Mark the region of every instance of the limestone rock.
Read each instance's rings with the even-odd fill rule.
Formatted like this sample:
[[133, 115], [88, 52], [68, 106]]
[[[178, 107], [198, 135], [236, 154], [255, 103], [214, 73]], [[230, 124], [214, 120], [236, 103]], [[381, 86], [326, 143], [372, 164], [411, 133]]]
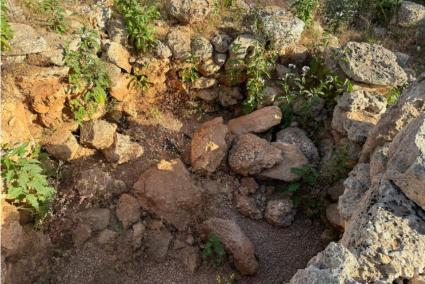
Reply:
[[157, 58], [162, 59], [169, 59], [172, 55], [172, 53], [169, 47], [161, 41], [158, 40], [153, 48], [153, 53]]
[[[262, 46], [258, 40], [252, 35], [248, 34], [242, 34], [235, 39], [229, 46], [229, 58], [227, 62], [225, 67], [226, 71], [229, 71], [233, 73], [236, 71], [243, 70], [246, 68], [246, 60], [254, 51], [262, 48]], [[232, 80], [235, 79], [236, 81], [236, 78], [231, 78]]]
[[410, 279], [425, 266], [425, 213], [411, 201], [389, 181], [382, 179], [373, 184], [370, 189], [360, 201], [358, 208], [347, 225], [341, 243], [351, 251], [357, 257], [359, 264], [359, 278], [364, 282], [371, 283], [375, 282], [390, 283], [397, 279]]
[[345, 189], [343, 195], [339, 199], [338, 208], [342, 218], [347, 221], [349, 220], [358, 206], [359, 203], [363, 196], [370, 187], [370, 178], [369, 174], [370, 170], [369, 164], [361, 164], [356, 165], [354, 169], [349, 173], [349, 177], [344, 181], [344, 187]]
[[103, 153], [107, 160], [113, 163], [121, 164], [137, 158], [143, 155], [144, 151], [142, 147], [137, 143], [131, 141], [129, 136], [123, 135], [116, 132], [114, 136], [114, 141], [111, 147], [102, 150]]
[[304, 22], [294, 16], [288, 11], [276, 6], [268, 6], [259, 12], [259, 30], [266, 36], [266, 40], [270, 42], [270, 47], [282, 54], [284, 54], [286, 49], [298, 43], [299, 40], [304, 29]]
[[217, 81], [215, 78], [211, 78], [201, 77], [197, 79], [191, 84], [191, 88], [194, 89], [205, 89], [214, 87], [217, 83]]
[[312, 139], [308, 138], [304, 130], [296, 127], [288, 127], [276, 133], [276, 141], [284, 143], [297, 145], [306, 157], [311, 161], [317, 161], [319, 158], [319, 156], [317, 148], [311, 140]]
[[297, 175], [292, 172], [292, 168], [302, 168], [308, 164], [308, 159], [304, 155], [297, 145], [284, 143], [280, 142], [275, 142], [271, 145], [281, 150], [282, 156], [282, 160], [272, 167], [261, 172], [260, 176], [283, 181], [290, 182], [298, 180], [302, 177]]
[[47, 152], [56, 158], [60, 160], [64, 160], [66, 161], [71, 160], [77, 158], [80, 150], [80, 146], [77, 140], [68, 129], [61, 129], [63, 130], [58, 130], [54, 132], [50, 138], [45, 146]]
[[128, 33], [125, 27], [125, 23], [123, 18], [117, 15], [114, 15], [108, 22], [107, 28], [107, 32], [110, 40], [114, 42], [118, 43], [124, 46], [128, 43]]
[[108, 226], [110, 219], [110, 213], [109, 209], [103, 208], [89, 208], [91, 209], [86, 209], [81, 211], [77, 213], [77, 220], [78, 220], [83, 224], [85, 224], [89, 226], [91, 230], [95, 231], [104, 229]]
[[414, 2], [408, 1], [402, 1], [397, 13], [394, 17], [393, 22], [397, 23], [400, 27], [414, 27], [420, 24], [425, 23], [425, 6]]
[[235, 172], [244, 176], [258, 174], [264, 170], [272, 167], [282, 160], [282, 151], [278, 148], [273, 146], [266, 141], [252, 134], [244, 134], [237, 137], [230, 151], [228, 161], [231, 168]]
[[[174, 60], [184, 60], [188, 59], [191, 55], [191, 38], [190, 31], [181, 27], [173, 29], [167, 34], [166, 38], [166, 42], [168, 46], [171, 50]], [[177, 0], [176, 0], [176, 2], [182, 2]]]
[[389, 160], [387, 166], [386, 177], [394, 182], [406, 196], [425, 210], [425, 112], [423, 114], [408, 124], [394, 139], [389, 148], [388, 153]]
[[194, 185], [188, 172], [183, 163], [179, 160], [172, 160], [170, 161], [162, 161], [157, 165], [149, 169], [142, 174], [134, 185], [135, 194], [139, 202], [143, 208], [155, 214], [173, 225], [181, 231], [196, 218], [201, 201], [201, 193]]
[[9, 23], [13, 33], [13, 38], [9, 41], [10, 49], [3, 51], [3, 56], [16, 56], [42, 52], [48, 50], [48, 45], [45, 39], [34, 29], [30, 26], [25, 24], [17, 23]]
[[387, 142], [391, 142], [392, 140], [401, 129], [425, 111], [425, 78], [421, 78], [409, 87], [410, 88], [405, 89], [395, 105], [390, 108], [381, 118], [377, 124], [369, 133], [369, 135], [363, 148], [360, 160], [363, 161], [367, 161], [370, 157], [376, 147], [382, 145]]
[[357, 284], [360, 283], [354, 280], [356, 270], [358, 267], [357, 261], [354, 255], [346, 248], [342, 244], [331, 242], [326, 249], [310, 260], [306, 268], [298, 271], [292, 278], [289, 283], [292, 284], [302, 284], [313, 283], [317, 284], [324, 283], [347, 283]]
[[266, 207], [265, 218], [267, 222], [275, 226], [280, 227], [285, 227], [291, 225], [294, 220], [295, 215], [296, 211], [291, 200], [289, 199], [281, 199], [279, 200], [272, 200], [268, 202]]
[[[133, 100], [137, 95], [138, 91], [133, 85], [133, 78], [129, 74], [121, 73], [120, 69], [114, 65], [110, 64], [115, 67], [113, 72], [108, 72], [109, 77], [111, 81], [109, 88], [109, 94], [115, 99], [120, 102], [124, 102]], [[110, 73], [117, 71], [119, 73], [112, 74]], [[112, 67], [107, 68], [110, 70]]]
[[212, 45], [213, 44], [215, 51], [219, 52], [220, 53], [226, 53], [229, 49], [229, 47], [232, 41], [232, 38], [228, 35], [224, 33], [220, 33], [219, 32], [215, 33], [211, 40]]
[[271, 106], [269, 107], [265, 107], [246, 115], [233, 119], [228, 122], [228, 126], [231, 132], [237, 135], [249, 133], [259, 133], [264, 132], [268, 130], [272, 127], [279, 124], [282, 118], [282, 113], [279, 107], [275, 106]]
[[356, 81], [373, 85], [396, 86], [404, 84], [407, 80], [407, 76], [403, 69], [398, 65], [396, 56], [390, 51], [379, 45], [371, 45], [367, 43], [348, 42], [342, 50], [342, 55], [346, 59], [338, 61], [340, 66], [347, 76]]
[[211, 58], [206, 60], [205, 60], [198, 64], [197, 69], [202, 75], [207, 77], [215, 74], [218, 73], [221, 68], [221, 65], [216, 64], [214, 60]]
[[205, 38], [200, 36], [197, 36], [192, 39], [191, 43], [191, 47], [192, 55], [197, 59], [201, 61], [205, 61], [212, 58], [213, 52], [213, 47], [209, 40]]
[[178, 20], [183, 24], [191, 24], [203, 21], [207, 17], [211, 10], [212, 6], [212, 2], [209, 0], [168, 0], [165, 7], [168, 13], [172, 16]]
[[112, 195], [118, 191], [125, 189], [125, 184], [123, 189], [115, 188], [117, 185], [119, 188], [119, 181], [114, 181], [109, 173], [104, 171], [100, 167], [95, 166], [89, 169], [85, 169], [79, 173], [75, 179], [76, 180], [74, 188], [79, 194], [82, 197], [99, 198], [104, 197], [108, 197]]
[[223, 120], [221, 117], [217, 117], [201, 125], [193, 134], [191, 148], [191, 163], [194, 171], [204, 171], [212, 173], [216, 170], [227, 153], [229, 146], [226, 139], [229, 133], [227, 126], [223, 124]]
[[338, 99], [338, 103], [334, 110], [332, 124], [332, 128], [336, 130], [342, 134], [346, 134], [351, 141], [358, 143], [364, 143], [374, 125], [376, 125], [379, 119], [386, 109], [386, 101], [385, 97], [378, 93], [361, 90], [345, 93]]
[[120, 198], [117, 205], [116, 211], [116, 215], [123, 225], [124, 229], [126, 229], [131, 225], [135, 223], [139, 220], [141, 213], [140, 206], [136, 198], [128, 194], [123, 194]]
[[336, 203], [331, 203], [326, 209], [326, 216], [328, 221], [334, 226], [340, 228], [344, 228], [344, 221], [340, 214], [338, 210], [338, 204]]
[[216, 234], [222, 243], [226, 251], [230, 253], [233, 257], [235, 265], [239, 272], [244, 275], [252, 275], [256, 273], [258, 269], [258, 263], [255, 257], [255, 250], [254, 246], [247, 236], [246, 236], [235, 222], [229, 220], [217, 218], [211, 218], [204, 222], [201, 227], [201, 236], [205, 241], [212, 234]]
[[124, 70], [129, 73], [131, 72], [132, 67], [129, 62], [130, 54], [126, 48], [119, 43], [115, 42], [110, 42], [107, 48], [106, 52], [106, 56], [108, 60]]
[[106, 121], [102, 120], [92, 120], [87, 122], [83, 123], [80, 130], [80, 143], [98, 149], [104, 149], [109, 147], [113, 144], [114, 140], [115, 133], [117, 126]]
[[383, 145], [376, 148], [372, 155], [370, 159], [370, 176], [373, 180], [373, 178], [378, 176], [383, 173], [384, 173], [387, 167], [388, 157], [389, 143], [387, 143]]

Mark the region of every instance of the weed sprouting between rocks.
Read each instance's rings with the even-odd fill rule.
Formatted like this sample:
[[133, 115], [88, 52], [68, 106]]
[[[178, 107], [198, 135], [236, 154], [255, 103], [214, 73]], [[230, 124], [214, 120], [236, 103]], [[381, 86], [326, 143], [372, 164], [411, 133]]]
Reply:
[[9, 49], [10, 47], [9, 42], [13, 37], [13, 32], [10, 26], [8, 21], [7, 16], [8, 9], [5, 1], [1, 1], [1, 16], [0, 14], [1, 27], [0, 33], [1, 39], [1, 50]]

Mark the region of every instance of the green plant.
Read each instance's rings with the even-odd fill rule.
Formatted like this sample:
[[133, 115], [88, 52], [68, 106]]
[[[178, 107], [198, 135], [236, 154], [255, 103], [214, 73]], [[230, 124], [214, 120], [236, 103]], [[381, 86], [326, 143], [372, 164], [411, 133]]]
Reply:
[[68, 76], [68, 82], [70, 85], [70, 92], [75, 96], [70, 100], [69, 104], [76, 120], [81, 123], [87, 116], [92, 116], [98, 109], [99, 105], [105, 105], [107, 98], [107, 94], [106, 90], [109, 86], [110, 82], [104, 63], [96, 54], [100, 47], [98, 41], [98, 35], [96, 31], [88, 29], [84, 27], [79, 32], [81, 40], [76, 50], [70, 50], [67, 45], [64, 50], [64, 62], [70, 69]]
[[196, 66], [199, 60], [196, 56], [192, 56], [186, 60], [186, 62], [187, 66], [179, 70], [179, 75], [182, 81], [186, 83], [192, 83], [196, 81], [196, 80], [200, 78], [200, 74], [199, 73]]
[[270, 72], [274, 67], [275, 58], [275, 54], [267, 51], [261, 46], [258, 43], [252, 50], [252, 54], [245, 60], [247, 61], [246, 66], [247, 70], [246, 71], [247, 79], [246, 83], [247, 93], [247, 99], [243, 103], [243, 109], [245, 113], [250, 113], [263, 103], [265, 99], [263, 92], [265, 88], [265, 84], [266, 80], [271, 78]]
[[131, 76], [130, 87], [138, 89], [144, 91], [149, 87], [150, 83], [148, 80], [147, 76], [142, 74], [143, 75], [129, 75]]
[[8, 9], [6, 5], [6, 1], [2, 1], [1, 4], [1, 16], [0, 14], [1, 28], [0, 32], [1, 38], [1, 50], [9, 49], [10, 47], [9, 42], [13, 37], [13, 32], [8, 21], [7, 16]]
[[202, 259], [207, 262], [212, 260], [213, 265], [216, 267], [221, 266], [223, 263], [225, 255], [225, 252], [219, 236], [215, 234], [210, 234], [201, 255], [202, 255]]
[[48, 208], [54, 197], [55, 189], [50, 185], [41, 165], [40, 159], [41, 155], [39, 146], [31, 145], [27, 142], [16, 147], [2, 147], [1, 164], [2, 169], [1, 174], [6, 192], [6, 199], [24, 209], [28, 209], [35, 212], [39, 217], [43, 217], [47, 212]]
[[295, 15], [308, 25], [310, 24], [314, 17], [315, 12], [318, 7], [319, 4], [317, 0], [296, 0], [292, 5], [293, 10], [295, 10]]
[[398, 87], [392, 87], [387, 94], [387, 104], [390, 106], [394, 105], [397, 101], [401, 94], [401, 89]]
[[299, 72], [295, 65], [290, 64], [288, 71], [282, 79], [283, 96], [278, 97], [277, 100], [284, 114], [283, 119], [284, 126], [289, 126], [294, 116], [296, 116], [297, 120], [303, 128], [311, 130], [317, 130], [317, 122], [315, 119], [317, 114], [323, 108], [327, 111], [331, 111], [335, 104], [335, 98], [343, 93], [352, 91], [352, 84], [348, 79], [343, 80], [328, 70], [320, 59], [316, 58], [309, 63], [309, 66], [304, 66]]
[[61, 2], [58, 0], [43, 0], [40, 4], [40, 9], [42, 13], [46, 18], [47, 24], [51, 30], [52, 30], [59, 33], [64, 33], [66, 30], [68, 25], [66, 21], [65, 20], [65, 11], [63, 7], [61, 6]]
[[336, 148], [332, 154], [331, 158], [324, 163], [321, 167], [319, 173], [319, 179], [324, 186], [330, 186], [339, 180], [347, 176], [352, 167], [350, 163], [350, 158], [351, 144], [346, 144]]
[[154, 21], [160, 18], [160, 14], [157, 7], [150, 4], [142, 6], [138, 0], [115, 0], [115, 6], [119, 12], [123, 15], [130, 42], [131, 42], [138, 51], [146, 52], [154, 46], [156, 41], [155, 36], [155, 30]]
[[305, 166], [298, 168], [299, 167], [291, 168], [291, 173], [300, 177], [301, 178], [297, 181], [289, 183], [287, 187], [283, 190], [286, 192], [292, 193], [292, 200], [294, 204], [294, 206], [298, 206], [300, 202], [300, 198], [299, 191], [302, 186], [313, 186], [316, 182], [318, 175], [316, 169], [309, 165], [305, 165]]

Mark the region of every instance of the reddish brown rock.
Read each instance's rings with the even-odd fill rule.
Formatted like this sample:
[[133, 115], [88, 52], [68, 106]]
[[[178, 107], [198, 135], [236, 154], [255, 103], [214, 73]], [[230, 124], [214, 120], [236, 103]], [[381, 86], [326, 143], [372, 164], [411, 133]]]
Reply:
[[212, 173], [216, 170], [227, 153], [229, 146], [226, 141], [226, 137], [228, 134], [228, 130], [227, 126], [223, 124], [223, 120], [221, 117], [217, 117], [201, 125], [195, 132], [192, 138], [191, 151], [191, 163], [194, 171], [202, 171]]
[[144, 172], [139, 179], [134, 185], [135, 194], [142, 207], [155, 214], [170, 223], [174, 225], [177, 229], [182, 230], [196, 218], [201, 201], [201, 193], [193, 184], [189, 173], [180, 159], [168, 161], [161, 161], [160, 163]]
[[23, 239], [23, 229], [19, 222], [20, 217], [18, 211], [16, 207], [3, 200], [2, 199], [1, 225], [1, 244], [2, 252], [6, 255], [15, 252], [20, 246]]
[[216, 234], [220, 239], [226, 251], [233, 256], [235, 265], [241, 274], [246, 275], [254, 275], [258, 269], [258, 263], [255, 257], [255, 249], [253, 244], [236, 223], [230, 220], [215, 218], [211, 218], [204, 222], [201, 227], [201, 236], [206, 241], [211, 234]]
[[282, 113], [279, 107], [275, 106], [269, 106], [253, 112], [249, 114], [233, 119], [229, 121], [228, 126], [231, 132], [235, 134], [256, 133], [260, 133], [266, 131], [272, 127], [279, 124], [282, 118]]
[[113, 144], [114, 140], [114, 135], [117, 127], [115, 125], [103, 120], [90, 120], [92, 121], [85, 122], [82, 126], [80, 132], [80, 142], [85, 145], [98, 149], [104, 149], [109, 147]]
[[118, 219], [122, 222], [124, 228], [126, 229], [131, 225], [135, 223], [139, 220], [141, 213], [140, 206], [136, 198], [128, 194], [124, 194], [120, 196], [116, 210], [116, 215]]

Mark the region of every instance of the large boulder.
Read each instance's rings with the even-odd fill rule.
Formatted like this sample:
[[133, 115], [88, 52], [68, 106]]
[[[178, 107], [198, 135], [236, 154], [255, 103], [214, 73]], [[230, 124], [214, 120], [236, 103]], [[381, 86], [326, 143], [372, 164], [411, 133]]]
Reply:
[[258, 20], [258, 26], [263, 35], [265, 36], [267, 41], [270, 42], [270, 47], [282, 54], [284, 54], [287, 48], [294, 46], [300, 39], [305, 25], [303, 21], [293, 15], [288, 11], [276, 6], [268, 6], [259, 11]]
[[223, 124], [223, 120], [221, 117], [217, 117], [201, 125], [195, 132], [192, 137], [191, 152], [191, 162], [192, 166], [195, 171], [203, 171], [211, 173], [215, 171], [227, 153], [229, 146], [226, 140], [229, 133], [227, 126]]
[[282, 156], [282, 160], [272, 167], [261, 172], [260, 176], [263, 177], [279, 180], [287, 182], [291, 182], [299, 180], [302, 176], [297, 175], [292, 172], [292, 168], [302, 168], [308, 164], [308, 159], [304, 155], [297, 145], [284, 143], [280, 142], [275, 142], [271, 145], [281, 150]]
[[338, 100], [337, 106], [335, 107], [332, 122], [332, 128], [342, 134], [346, 135], [352, 141], [360, 144], [365, 142], [371, 129], [378, 123], [379, 119], [386, 109], [386, 98], [382, 95], [376, 92], [363, 90], [359, 90], [347, 93], [344, 93]]
[[341, 52], [342, 59], [339, 61], [339, 65], [347, 76], [356, 81], [373, 85], [396, 86], [404, 84], [407, 80], [407, 76], [403, 69], [397, 64], [397, 58], [394, 53], [380, 45], [355, 42], [348, 42], [343, 48]]
[[358, 265], [356, 258], [349, 250], [339, 243], [331, 242], [326, 249], [310, 260], [306, 268], [298, 271], [292, 278], [289, 283], [292, 284], [318, 284], [327, 283], [331, 284], [344, 283], [346, 284], [351, 283], [359, 283], [352, 278], [356, 276], [356, 272]]
[[191, 24], [203, 21], [207, 17], [211, 10], [213, 4], [211, 0], [168, 0], [165, 7], [168, 13], [175, 18], [182, 24]]
[[201, 227], [201, 236], [206, 241], [211, 234], [215, 234], [218, 236], [226, 251], [230, 253], [233, 257], [235, 265], [239, 272], [244, 275], [252, 275], [256, 273], [259, 265], [255, 257], [255, 248], [253, 244], [236, 223], [230, 220], [215, 218], [211, 218], [204, 222]]
[[394, 139], [389, 148], [388, 155], [389, 160], [387, 166], [386, 177], [394, 182], [406, 196], [416, 203], [425, 210], [425, 113], [414, 120], [404, 128]]
[[421, 24], [425, 24], [425, 6], [421, 5], [421, 4], [410, 1], [402, 1], [397, 13], [394, 17], [393, 22], [402, 27], [414, 27]]
[[346, 221], [348, 221], [354, 213], [358, 206], [360, 201], [364, 195], [369, 189], [370, 185], [370, 175], [369, 177], [370, 168], [369, 164], [360, 163], [349, 173], [349, 177], [343, 182], [344, 188], [344, 193], [339, 197], [338, 208], [340, 214], [342, 218]]
[[259, 133], [264, 132], [268, 130], [272, 127], [279, 124], [282, 118], [282, 113], [279, 107], [275, 106], [269, 106], [258, 110], [246, 115], [233, 119], [228, 122], [228, 126], [231, 132], [238, 135], [242, 134], [251, 133]]
[[282, 151], [278, 148], [272, 145], [265, 140], [258, 137], [252, 134], [244, 134], [237, 137], [230, 151], [228, 161], [231, 169], [237, 173], [245, 176], [258, 174], [264, 170], [272, 167], [282, 160]]
[[377, 146], [380, 146], [387, 142], [391, 142], [393, 139], [401, 129], [425, 111], [425, 77], [423, 77], [407, 89], [405, 89], [395, 105], [390, 108], [381, 118], [377, 125], [371, 129], [364, 145], [360, 159], [362, 161], [367, 161]]
[[170, 223], [180, 230], [185, 229], [190, 223], [196, 219], [201, 201], [201, 191], [193, 184], [189, 173], [181, 160], [177, 160], [165, 161], [164, 160], [149, 169], [142, 174], [134, 185], [135, 195], [143, 208], [155, 214], [166, 221]]
[[346, 230], [340, 242], [356, 256], [359, 263], [359, 279], [366, 283], [391, 283], [397, 279], [412, 279], [418, 271], [422, 271], [425, 266], [425, 213], [389, 181], [382, 179], [373, 183], [369, 190], [358, 203], [358, 208], [346, 226]]
[[13, 32], [13, 38], [9, 42], [11, 48], [2, 52], [4, 56], [17, 56], [30, 54], [35, 53], [39, 53], [47, 50], [48, 46], [47, 41], [34, 29], [30, 26], [25, 24], [17, 23], [10, 23], [11, 28]]

